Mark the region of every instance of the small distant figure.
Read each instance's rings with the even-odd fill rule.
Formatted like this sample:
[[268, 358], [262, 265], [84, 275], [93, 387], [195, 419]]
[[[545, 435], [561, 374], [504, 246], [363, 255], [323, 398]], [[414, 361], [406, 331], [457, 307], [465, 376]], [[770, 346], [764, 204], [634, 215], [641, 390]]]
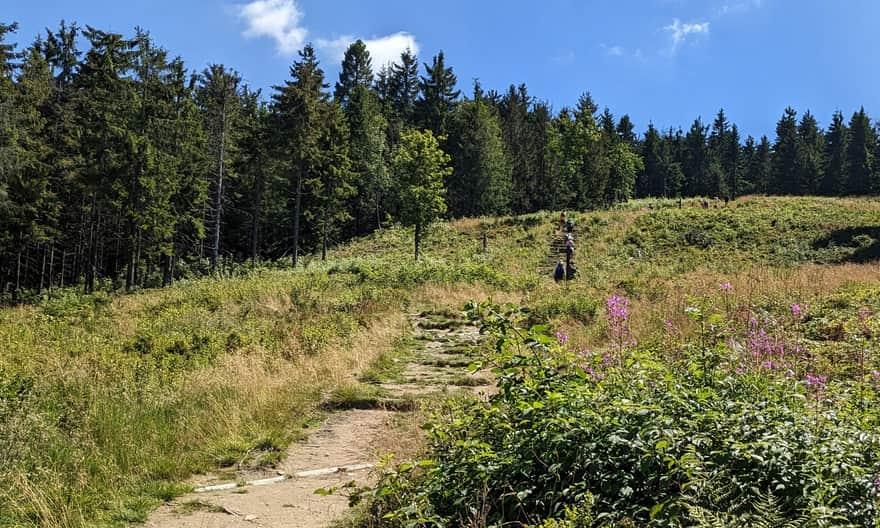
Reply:
[[565, 267], [561, 259], [557, 264], [554, 270], [554, 279], [557, 283], [565, 278], [566, 272]]
[[567, 215], [566, 211], [562, 211], [560, 215], [559, 224], [560, 224], [560, 228], [564, 228], [565, 225], [567, 220]]
[[566, 280], [572, 280], [578, 275], [578, 271], [573, 262], [569, 261], [566, 266], [565, 274]]
[[701, 205], [702, 209], [708, 209], [709, 207], [708, 201], [704, 199], [701, 201]]
[[573, 257], [574, 245], [573, 239], [570, 235], [566, 240], [565, 247], [566, 259], [569, 260]]
[[573, 221], [570, 217], [565, 223], [564, 228], [567, 233], [569, 233], [573, 232], [574, 228], [574, 223]]

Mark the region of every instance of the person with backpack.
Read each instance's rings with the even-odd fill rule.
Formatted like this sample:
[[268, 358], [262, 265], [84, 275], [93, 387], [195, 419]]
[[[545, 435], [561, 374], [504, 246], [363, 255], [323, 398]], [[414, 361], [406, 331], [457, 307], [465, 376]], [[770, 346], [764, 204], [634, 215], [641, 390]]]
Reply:
[[557, 264], [554, 270], [554, 279], [557, 283], [565, 278], [565, 269], [562, 259]]

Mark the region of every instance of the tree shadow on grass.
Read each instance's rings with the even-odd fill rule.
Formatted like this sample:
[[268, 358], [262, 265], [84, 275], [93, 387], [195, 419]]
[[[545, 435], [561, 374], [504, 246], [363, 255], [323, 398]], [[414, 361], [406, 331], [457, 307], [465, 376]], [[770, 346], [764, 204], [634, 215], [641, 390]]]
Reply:
[[862, 263], [880, 260], [880, 226], [867, 226], [843, 229], [832, 231], [814, 240], [813, 249], [846, 248], [850, 250], [842, 253], [836, 262], [845, 262]]

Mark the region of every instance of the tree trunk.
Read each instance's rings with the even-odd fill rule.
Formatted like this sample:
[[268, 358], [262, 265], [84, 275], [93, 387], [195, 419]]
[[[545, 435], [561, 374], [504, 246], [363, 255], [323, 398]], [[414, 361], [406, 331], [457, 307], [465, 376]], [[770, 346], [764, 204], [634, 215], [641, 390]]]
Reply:
[[65, 277], [66, 259], [66, 255], [67, 255], [66, 251], [62, 250], [62, 256], [60, 276], [60, 281], [59, 288], [63, 288], [65, 284]]
[[43, 250], [42, 262], [41, 266], [40, 279], [38, 291], [41, 295], [45, 285], [45, 276], [47, 261], [47, 251], [44, 245]]
[[380, 230], [382, 229], [380, 209], [380, 195], [379, 191], [376, 191], [375, 210], [376, 215], [377, 229]]
[[54, 265], [54, 240], [50, 247], [49, 265], [48, 282], [48, 291], [51, 295], [51, 292], [53, 287]]
[[129, 228], [129, 249], [128, 261], [126, 271], [126, 277], [125, 288], [127, 292], [131, 292], [134, 290], [135, 278], [136, 244], [134, 232], [134, 229], [131, 225]]
[[92, 196], [92, 206], [90, 215], [89, 240], [88, 256], [86, 268], [85, 291], [88, 294], [93, 293], [94, 289], [96, 260], [97, 250], [96, 251], [97, 241], [97, 234], [95, 232], [97, 201], [95, 192]]
[[420, 223], [416, 223], [415, 228], [415, 260], [418, 261], [420, 257], [420, 247], [421, 231], [422, 227]]
[[224, 171], [225, 151], [226, 121], [226, 104], [224, 103], [221, 112], [221, 121], [220, 142], [218, 164], [218, 169], [214, 201], [214, 212], [215, 220], [211, 252], [211, 268], [212, 274], [216, 269], [217, 263], [219, 256], [222, 213], [222, 195]]
[[329, 207], [325, 207], [324, 211], [322, 241], [322, 262], [327, 260], [328, 234], [328, 217]]
[[13, 291], [12, 299], [14, 303], [18, 301], [19, 292], [21, 280], [21, 250], [20, 248], [17, 254], [16, 273], [16, 280], [15, 287]]
[[162, 259], [162, 286], [166, 287], [170, 285], [172, 280], [172, 276], [171, 274], [173, 258], [173, 253], [168, 254], [163, 254]]
[[293, 247], [292, 263], [294, 268], [298, 266], [300, 226], [300, 221], [301, 203], [303, 175], [303, 162], [299, 162], [298, 166], [297, 177], [295, 201], [295, 208]]
[[264, 180], [261, 165], [257, 170], [257, 176], [252, 216], [251, 237], [251, 241], [250, 253], [252, 264], [255, 265], [258, 257], [260, 228]]

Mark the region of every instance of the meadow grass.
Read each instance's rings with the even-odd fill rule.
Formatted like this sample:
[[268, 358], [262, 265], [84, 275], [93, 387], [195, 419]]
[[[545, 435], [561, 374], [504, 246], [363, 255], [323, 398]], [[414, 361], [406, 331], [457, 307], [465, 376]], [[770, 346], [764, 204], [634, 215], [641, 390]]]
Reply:
[[[576, 260], [582, 275], [575, 281], [556, 285], [549, 274], [556, 256], [548, 254], [551, 241], [559, 237], [555, 211], [517, 217], [464, 219], [435, 225], [425, 237], [423, 261], [411, 262], [411, 230], [390, 228], [332, 250], [328, 263], [312, 259], [305, 270], [255, 270], [237, 278], [196, 280], [128, 295], [84, 295], [63, 291], [37, 304], [0, 310], [0, 473], [0, 526], [116, 526], [141, 521], [156, 504], [182, 493], [189, 475], [231, 465], [271, 465], [318, 415], [327, 398], [349, 403], [364, 395], [346, 392], [358, 379], [394, 377], [393, 357], [407, 352], [401, 340], [411, 331], [405, 313], [431, 312], [435, 325], [454, 325], [457, 310], [469, 300], [487, 298], [530, 306], [532, 320], [567, 330], [573, 347], [603, 347], [608, 336], [603, 303], [611, 293], [626, 295], [639, 316], [631, 321], [634, 338], [650, 341], [668, 320], [686, 337], [698, 330], [683, 312], [694, 299], [717, 294], [719, 284], [730, 282], [729, 310], [757, 304], [778, 310], [795, 301], [818, 306], [845, 292], [871, 292], [878, 280], [880, 200], [856, 199], [746, 197], [724, 207], [701, 209], [697, 202], [635, 201], [611, 211], [575, 213]], [[485, 231], [489, 243], [484, 253], [480, 240]]]

